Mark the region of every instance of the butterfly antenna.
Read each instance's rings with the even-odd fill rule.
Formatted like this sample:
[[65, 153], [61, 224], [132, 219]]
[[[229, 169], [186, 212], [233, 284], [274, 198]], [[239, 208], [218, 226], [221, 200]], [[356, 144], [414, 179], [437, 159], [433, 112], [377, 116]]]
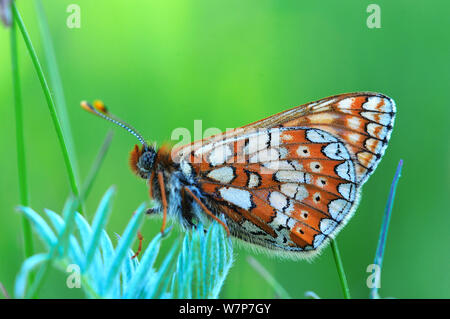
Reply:
[[111, 122], [123, 128], [133, 135], [146, 147], [148, 146], [145, 140], [139, 132], [130, 125], [114, 116], [113, 114], [109, 113], [106, 107], [102, 101], [96, 100], [92, 105], [86, 101], [82, 101], [80, 104], [82, 108], [91, 113]]

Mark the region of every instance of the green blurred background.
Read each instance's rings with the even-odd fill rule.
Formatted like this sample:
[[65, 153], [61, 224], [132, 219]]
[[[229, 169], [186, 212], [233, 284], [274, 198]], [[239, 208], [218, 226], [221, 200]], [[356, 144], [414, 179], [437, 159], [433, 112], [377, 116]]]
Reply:
[[[448, 205], [450, 171], [449, 132], [450, 36], [449, 1], [375, 1], [381, 8], [381, 29], [369, 29], [366, 24], [368, 1], [359, 1], [229, 0], [166, 1], [44, 0], [66, 97], [81, 179], [85, 178], [110, 125], [79, 109], [80, 100], [102, 98], [113, 112], [138, 128], [147, 139], [160, 143], [170, 140], [171, 132], [180, 126], [193, 130], [195, 120], [203, 120], [203, 128], [216, 127], [222, 129], [241, 126], [294, 106], [339, 93], [367, 90], [381, 92], [394, 98], [399, 109], [390, 145], [379, 167], [364, 188], [361, 204], [354, 217], [337, 238], [353, 297], [366, 298], [369, 293], [366, 268], [373, 260], [385, 204], [393, 174], [400, 158], [405, 161], [390, 226], [380, 290], [381, 296], [403, 298], [450, 298], [450, 217]], [[24, 107], [26, 150], [31, 206], [40, 213], [45, 207], [60, 212], [70, 190], [62, 157], [40, 85], [21, 37], [19, 37], [20, 67]], [[21, 217], [13, 208], [19, 203], [9, 37], [9, 29], [0, 26], [0, 168], [0, 279], [10, 293], [23, 258]], [[88, 217], [92, 215], [101, 197], [110, 185], [116, 185], [118, 190], [108, 232], [121, 233], [135, 208], [148, 198], [147, 186], [129, 171], [128, 154], [136, 140], [122, 130], [116, 129], [113, 142], [86, 205]], [[329, 247], [314, 262], [281, 260], [262, 255], [254, 255], [279, 281], [294, 298], [303, 298], [306, 291], [311, 290], [323, 298], [343, 297], [331, 251]], [[222, 298], [273, 298], [274, 291], [247, 262], [246, 257], [254, 253], [236, 247], [236, 261], [221, 293]], [[82, 291], [65, 287], [65, 274], [53, 270], [39, 297], [58, 298], [83, 297]], [[40, 58], [46, 68], [33, 0], [20, 0], [18, 6]], [[81, 7], [81, 29], [66, 27], [67, 6], [74, 3]], [[149, 219], [142, 230], [148, 241], [160, 229], [161, 219]], [[163, 247], [168, 249], [175, 232]]]

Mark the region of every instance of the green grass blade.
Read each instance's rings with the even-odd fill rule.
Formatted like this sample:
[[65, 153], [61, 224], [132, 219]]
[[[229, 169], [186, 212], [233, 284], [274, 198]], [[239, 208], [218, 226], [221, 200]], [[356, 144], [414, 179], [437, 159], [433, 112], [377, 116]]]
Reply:
[[73, 194], [78, 198], [79, 196], [79, 191], [72, 163], [74, 160], [70, 158], [70, 155], [68, 151], [66, 142], [56, 110], [54, 101], [40, 63], [38, 59], [37, 54], [32, 44], [31, 39], [26, 28], [18, 10], [14, 0], [12, 3], [12, 8], [14, 19], [20, 30], [38, 77], [45, 96], [51, 118], [58, 138], [59, 145], [61, 149], [69, 180], [70, 186]]
[[68, 115], [66, 101], [64, 91], [53, 44], [44, 8], [41, 0], [34, 0], [42, 42], [43, 48], [43, 52], [47, 67], [48, 73], [48, 78], [51, 86], [56, 108], [62, 127], [62, 129], [67, 147], [68, 153], [72, 161], [72, 168], [73, 168], [76, 181], [79, 181], [79, 177], [76, 153], [73, 140], [72, 132]]
[[330, 245], [331, 245], [332, 250], [334, 258], [340, 281], [343, 293], [345, 299], [351, 299], [349, 287], [347, 281], [341, 257], [339, 251], [337, 243], [335, 239], [331, 239]]
[[270, 273], [266, 268], [257, 261], [254, 257], [248, 256], [247, 258], [247, 262], [259, 273], [274, 290], [275, 292], [280, 298], [285, 299], [291, 299], [291, 297], [287, 291]]
[[[23, 108], [20, 82], [17, 41], [16, 27], [15, 23], [12, 23], [10, 32], [11, 54], [12, 80], [13, 84], [15, 112], [16, 136], [17, 162], [19, 186], [20, 204], [24, 206], [29, 206], [28, 184], [25, 150], [23, 115]], [[34, 246], [30, 222], [23, 215], [22, 220], [22, 229], [24, 241], [24, 253], [26, 258], [30, 257], [34, 252]], [[30, 274], [29, 280], [32, 281], [34, 276]]]
[[110, 130], [107, 135], [97, 156], [95, 160], [83, 185], [82, 192], [82, 196], [81, 196], [83, 201], [88, 197], [92, 188], [94, 182], [97, 176], [104, 159], [111, 144], [112, 139], [114, 131]]

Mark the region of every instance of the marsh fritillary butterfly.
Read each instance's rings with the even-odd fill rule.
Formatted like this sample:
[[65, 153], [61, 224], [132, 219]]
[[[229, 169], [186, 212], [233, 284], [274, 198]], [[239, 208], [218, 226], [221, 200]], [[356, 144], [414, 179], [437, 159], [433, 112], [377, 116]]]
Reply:
[[[320, 251], [331, 238], [335, 237], [351, 217], [357, 206], [361, 187], [374, 171], [386, 149], [393, 127], [396, 110], [394, 100], [380, 93], [358, 92], [329, 97], [288, 110], [251, 124], [180, 147], [163, 146], [158, 149], [148, 144], [142, 136], [132, 127], [110, 114], [101, 102], [90, 104], [82, 101], [83, 108], [126, 129], [140, 140], [142, 147], [135, 146], [130, 155], [130, 164], [133, 171], [149, 183], [151, 197], [156, 203], [154, 211], [163, 211], [163, 231], [168, 214], [178, 217], [181, 224], [187, 228], [193, 227], [206, 216], [221, 223], [229, 234], [255, 247], [281, 255], [296, 258], [310, 257]], [[225, 222], [220, 219], [223, 214]]]

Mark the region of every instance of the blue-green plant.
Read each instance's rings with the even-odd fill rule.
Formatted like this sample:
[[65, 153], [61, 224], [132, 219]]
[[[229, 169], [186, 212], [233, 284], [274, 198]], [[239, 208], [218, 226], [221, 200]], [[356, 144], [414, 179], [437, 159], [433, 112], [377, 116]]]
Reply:
[[394, 202], [398, 182], [400, 178], [403, 165], [403, 160], [400, 160], [399, 162], [391, 185], [389, 194], [385, 209], [382, 225], [380, 231], [379, 239], [375, 256], [374, 262], [379, 268], [375, 278], [377, 282], [371, 289], [370, 294], [370, 298], [375, 299], [379, 299], [380, 297], [378, 291], [381, 273], [382, 265], [386, 243], [387, 236], [390, 220]]
[[[131, 257], [135, 254], [131, 248], [145, 214], [145, 204], [140, 205], [129, 222], [115, 247], [105, 229], [111, 209], [114, 192], [114, 188], [110, 188], [101, 200], [91, 224], [79, 213], [71, 214], [70, 211], [78, 206], [71, 200], [66, 204], [62, 216], [46, 208], [45, 215], [49, 222], [31, 208], [20, 206], [19, 209], [30, 222], [37, 235], [45, 245], [47, 252], [36, 254], [25, 260], [16, 279], [14, 295], [17, 298], [25, 298], [34, 295], [30, 291], [35, 283], [29, 287], [27, 278], [34, 269], [41, 267], [36, 279], [40, 278], [39, 274], [45, 266], [54, 266], [63, 271], [75, 271], [79, 273], [80, 285], [88, 298], [217, 298], [233, 261], [233, 253], [231, 241], [222, 226], [215, 222], [210, 224], [206, 230], [201, 224], [194, 230], [185, 234], [180, 248], [180, 237], [175, 241], [157, 269], [154, 265], [164, 238], [169, 235], [170, 229], [163, 236], [160, 232], [153, 238], [144, 251], [140, 260]], [[74, 216], [73, 221], [65, 216]]]

